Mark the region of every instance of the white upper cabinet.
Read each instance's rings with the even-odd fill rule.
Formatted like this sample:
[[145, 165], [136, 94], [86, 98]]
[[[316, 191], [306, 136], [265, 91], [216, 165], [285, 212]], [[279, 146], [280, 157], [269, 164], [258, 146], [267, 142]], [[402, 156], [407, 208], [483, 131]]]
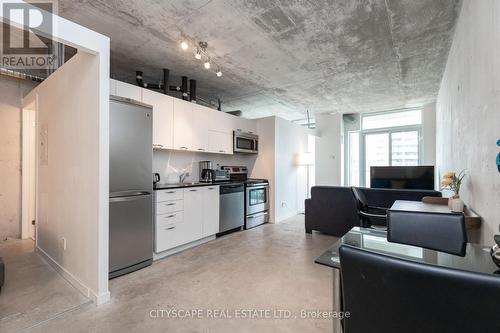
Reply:
[[234, 130], [240, 130], [244, 132], [248, 132], [254, 134], [256, 133], [256, 121], [252, 119], [249, 119], [238, 117], [237, 116], [234, 122], [235, 127]]
[[219, 194], [219, 186], [208, 186], [203, 188], [203, 237], [213, 236], [219, 232], [219, 201], [220, 203]]
[[200, 152], [207, 152], [209, 148], [208, 145], [208, 124], [210, 117], [210, 115], [206, 108], [195, 104], [193, 104], [193, 142], [193, 148], [192, 150]]
[[221, 132], [215, 131], [209, 131], [208, 137], [208, 141], [209, 147], [208, 151], [212, 153], [225, 154], [233, 154], [232, 143], [232, 138], [233, 140], [232, 134], [228, 133]]
[[153, 106], [153, 148], [160, 149], [171, 149], [224, 154], [233, 154], [233, 131], [240, 130], [247, 132], [256, 133], [256, 121], [239, 117], [180, 99], [130, 84], [110, 79], [110, 94], [142, 102]]
[[160, 149], [173, 149], [173, 144], [174, 113], [173, 108], [174, 98], [170, 96], [152, 91], [147, 89], [143, 89], [142, 98], [143, 103], [153, 106], [153, 147]]
[[110, 91], [110, 95], [116, 95], [116, 89], [117, 81], [113, 79], [110, 79], [110, 88], [109, 86]]
[[193, 150], [193, 103], [186, 101], [180, 99], [174, 98], [174, 118], [173, 141], [173, 149], [184, 150]]
[[228, 133], [232, 133], [234, 129], [234, 123], [235, 117], [224, 112], [213, 110], [206, 108], [210, 115], [210, 120], [208, 124], [210, 130], [220, 132]]
[[138, 86], [119, 81], [116, 81], [116, 91], [115, 95], [118, 96], [131, 99], [137, 101], [142, 101], [142, 88]]

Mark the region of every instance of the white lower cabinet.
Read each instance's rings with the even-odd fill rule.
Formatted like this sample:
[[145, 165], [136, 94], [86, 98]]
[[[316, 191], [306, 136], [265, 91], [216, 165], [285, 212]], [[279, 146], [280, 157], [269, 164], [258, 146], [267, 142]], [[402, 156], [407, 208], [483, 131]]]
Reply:
[[203, 187], [194, 187], [190, 188], [184, 189], [184, 218], [186, 226], [191, 232], [191, 241], [193, 241], [202, 238], [203, 234], [202, 231], [203, 211], [202, 207], [203, 199]]
[[219, 229], [219, 186], [214, 185], [212, 186], [204, 186], [181, 189], [157, 190], [155, 193], [155, 252], [158, 253], [172, 249], [216, 234]]
[[219, 232], [219, 201], [220, 203], [219, 194], [219, 186], [208, 186], [203, 188], [203, 237], [207, 237], [215, 234]]

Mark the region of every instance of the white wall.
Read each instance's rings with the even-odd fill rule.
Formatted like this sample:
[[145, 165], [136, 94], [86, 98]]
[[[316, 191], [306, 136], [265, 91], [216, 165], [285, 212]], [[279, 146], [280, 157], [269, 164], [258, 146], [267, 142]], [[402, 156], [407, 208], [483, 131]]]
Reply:
[[279, 222], [296, 215], [300, 212], [304, 212], [304, 202], [306, 195], [306, 184], [307, 180], [306, 167], [296, 165], [297, 154], [308, 152], [308, 135], [311, 132], [304, 128], [281, 118], [277, 117], [275, 123], [275, 145], [276, 149], [275, 166], [275, 220]]
[[269, 183], [270, 223], [276, 223], [275, 214], [275, 183], [276, 179], [275, 174], [276, 163], [275, 144], [275, 136], [276, 130], [275, 125], [276, 121], [276, 117], [267, 117], [265, 118], [257, 119], [257, 132], [259, 136], [259, 153], [250, 177], [257, 178], [268, 179]]
[[257, 120], [257, 131], [259, 135], [259, 154], [254, 166], [251, 176], [255, 178], [264, 178], [269, 180], [270, 184], [270, 218], [272, 223], [278, 223], [303, 211], [304, 207], [304, 200], [306, 196], [306, 170], [304, 166], [299, 166], [295, 165], [296, 158], [297, 154], [307, 152], [308, 148], [308, 135], [313, 134], [312, 132], [300, 126], [278, 117], [268, 117]]
[[[38, 98], [37, 114], [38, 178], [38, 196], [37, 215], [38, 227], [37, 247], [62, 269], [64, 273], [78, 288], [89, 296], [98, 295], [99, 251], [98, 243], [99, 213], [99, 148], [99, 85], [95, 83], [99, 75], [99, 58], [80, 51], [33, 91], [26, 99]], [[43, 153], [42, 145], [42, 132], [47, 128], [48, 140], [48, 156]], [[67, 242], [66, 250], [63, 249], [63, 237]]]
[[0, 241], [8, 237], [15, 238], [21, 238], [21, 195], [22, 149], [22, 99], [36, 84], [35, 82], [18, 79], [0, 75], [0, 183]]
[[462, 200], [484, 218], [481, 243], [491, 245], [493, 241], [492, 235], [499, 232], [500, 200], [500, 175], [494, 162], [499, 150], [496, 143], [500, 136], [500, 0], [465, 0], [457, 25], [453, 42], [437, 100], [437, 162], [441, 176], [448, 170], [459, 171], [467, 168], [467, 177], [461, 193]]
[[342, 114], [335, 114], [333, 115], [316, 115], [316, 129], [318, 137], [316, 141], [316, 185], [321, 185], [340, 186], [342, 177], [342, 148], [341, 144], [342, 136]]

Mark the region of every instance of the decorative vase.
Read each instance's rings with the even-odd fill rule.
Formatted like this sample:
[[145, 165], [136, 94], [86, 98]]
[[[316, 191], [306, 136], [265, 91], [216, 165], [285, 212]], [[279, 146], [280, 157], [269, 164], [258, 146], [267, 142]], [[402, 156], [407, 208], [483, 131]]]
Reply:
[[464, 208], [464, 203], [460, 198], [459, 196], [455, 196], [449, 199], [449, 207], [452, 212], [463, 212]]

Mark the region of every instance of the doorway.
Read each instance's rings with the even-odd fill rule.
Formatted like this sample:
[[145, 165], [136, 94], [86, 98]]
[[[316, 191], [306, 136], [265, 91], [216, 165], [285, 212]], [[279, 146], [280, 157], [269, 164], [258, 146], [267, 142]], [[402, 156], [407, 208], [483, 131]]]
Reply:
[[37, 153], [36, 144], [37, 122], [37, 104], [36, 99], [25, 104], [22, 111], [22, 228], [21, 237], [24, 239], [30, 238], [36, 240], [36, 195], [37, 173], [36, 161]]

